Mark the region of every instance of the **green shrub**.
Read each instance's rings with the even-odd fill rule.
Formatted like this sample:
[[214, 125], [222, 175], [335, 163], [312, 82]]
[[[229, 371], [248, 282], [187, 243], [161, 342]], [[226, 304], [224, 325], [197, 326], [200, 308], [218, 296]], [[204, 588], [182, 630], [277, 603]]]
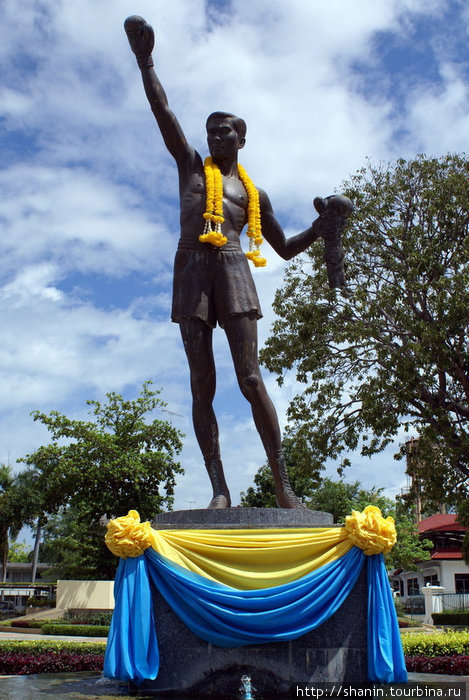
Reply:
[[432, 613], [433, 622], [437, 625], [469, 625], [469, 611], [446, 611], [439, 613]]
[[87, 670], [92, 671], [102, 671], [105, 647], [104, 643], [68, 642], [64, 643], [51, 641], [42, 642], [32, 641], [19, 641], [1, 640], [0, 645], [0, 675], [20, 675], [38, 673], [70, 672]]
[[453, 655], [469, 655], [469, 632], [463, 631], [461, 632], [453, 632], [429, 634], [423, 633], [417, 633], [410, 635], [402, 635], [402, 642], [404, 654], [410, 656], [420, 656], [431, 657]]
[[64, 613], [64, 620], [70, 623], [76, 624], [103, 625], [110, 625], [113, 611], [111, 610], [85, 611], [69, 610]]
[[41, 628], [45, 621], [35, 620], [24, 620], [18, 619], [16, 620], [12, 620], [10, 624], [12, 627], [25, 628]]
[[106, 647], [106, 642], [102, 641], [91, 641], [59, 640], [32, 640], [28, 639], [14, 640], [4, 640], [0, 639], [0, 653], [32, 653], [53, 652], [58, 653], [63, 651], [66, 652], [81, 653], [104, 654]]
[[63, 624], [62, 624], [46, 623], [42, 625], [43, 634], [50, 635], [80, 636], [93, 637], [104, 637], [108, 635], [109, 630], [109, 626], [105, 625], [100, 626], [96, 625]]
[[399, 616], [398, 619], [399, 628], [408, 628], [412, 627], [413, 628], [420, 627], [422, 626], [420, 622], [412, 619], [411, 618], [403, 617]]

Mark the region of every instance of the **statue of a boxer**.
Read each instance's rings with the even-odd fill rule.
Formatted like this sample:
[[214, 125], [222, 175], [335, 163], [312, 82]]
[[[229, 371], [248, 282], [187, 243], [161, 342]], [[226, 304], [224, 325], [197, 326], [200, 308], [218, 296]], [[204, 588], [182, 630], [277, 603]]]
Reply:
[[[262, 441], [274, 479], [278, 506], [285, 508], [301, 508], [302, 504], [292, 491], [285, 469], [278, 421], [275, 409], [268, 395], [258, 366], [257, 321], [262, 316], [255, 287], [246, 256], [241, 249], [240, 234], [249, 218], [250, 253], [246, 255], [257, 265], [266, 264], [258, 251], [263, 236], [281, 257], [287, 260], [303, 251], [320, 236], [336, 240], [344, 221], [344, 211], [334, 202], [344, 205], [343, 198], [330, 198], [318, 202], [322, 212], [310, 228], [287, 240], [276, 218], [266, 193], [254, 187], [248, 176], [238, 164], [238, 151], [245, 146], [246, 123], [229, 113], [217, 112], [210, 115], [206, 122], [208, 147], [211, 157], [205, 165], [200, 156], [187, 141], [177, 119], [169, 107], [165, 92], [154, 70], [152, 56], [154, 32], [142, 17], [132, 16], [125, 21], [125, 30], [141, 71], [146, 94], [167, 148], [176, 161], [179, 177], [181, 233], [174, 265], [172, 320], [178, 322], [190, 368], [194, 429], [213, 488], [213, 497], [208, 508], [227, 508], [231, 502], [220, 455], [218, 426], [212, 405], [215, 393], [216, 373], [212, 349], [212, 334], [217, 322], [226, 332], [240, 389], [251, 405], [254, 421]], [[343, 273], [336, 278], [343, 280]]]

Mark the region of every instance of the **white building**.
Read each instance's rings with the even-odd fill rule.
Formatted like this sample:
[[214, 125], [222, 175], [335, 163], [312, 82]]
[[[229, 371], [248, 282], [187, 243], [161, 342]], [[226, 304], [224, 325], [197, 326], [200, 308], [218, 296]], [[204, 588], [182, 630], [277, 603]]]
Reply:
[[457, 514], [436, 514], [416, 524], [422, 538], [431, 540], [434, 546], [430, 553], [431, 557], [428, 561], [418, 562], [416, 571], [409, 571], [395, 570], [391, 577], [394, 590], [398, 592], [401, 599], [406, 605], [410, 604], [412, 598], [420, 595], [420, 588], [429, 585], [443, 586], [445, 595], [450, 593], [469, 594], [469, 566], [463, 561], [462, 552], [462, 540], [467, 529], [457, 522]]

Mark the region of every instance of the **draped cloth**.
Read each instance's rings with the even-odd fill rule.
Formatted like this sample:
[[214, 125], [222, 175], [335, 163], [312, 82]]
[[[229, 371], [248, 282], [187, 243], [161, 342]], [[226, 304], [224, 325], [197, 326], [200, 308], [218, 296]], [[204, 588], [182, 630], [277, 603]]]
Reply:
[[152, 585], [156, 587], [163, 597], [191, 631], [204, 640], [220, 647], [231, 647], [294, 640], [319, 626], [338, 610], [354, 586], [366, 560], [367, 572], [368, 606], [367, 614], [368, 674], [370, 682], [404, 682], [407, 677], [395, 610], [383, 557], [396, 540], [392, 519], [383, 519], [377, 508], [370, 506], [362, 514], [353, 512], [343, 528], [317, 528], [266, 530], [152, 530], [149, 523], [140, 523], [136, 510], [109, 523], [106, 542], [111, 551], [121, 557], [115, 581], [115, 608], [110, 629], [104, 667], [105, 677], [130, 681], [138, 685], [146, 679], [156, 679], [159, 667], [159, 653], [153, 617]]

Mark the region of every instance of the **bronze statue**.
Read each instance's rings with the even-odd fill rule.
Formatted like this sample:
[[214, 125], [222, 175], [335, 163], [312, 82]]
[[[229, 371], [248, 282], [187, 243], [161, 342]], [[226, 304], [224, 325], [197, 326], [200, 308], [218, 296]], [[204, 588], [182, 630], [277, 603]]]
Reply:
[[[285, 470], [278, 419], [263, 382], [258, 364], [257, 321], [262, 315], [253, 279], [240, 244], [240, 233], [252, 214], [247, 211], [258, 194], [262, 235], [282, 258], [287, 260], [303, 251], [320, 236], [332, 241], [339, 273], [329, 279], [343, 285], [342, 259], [337, 244], [349, 200], [340, 196], [314, 201], [321, 215], [307, 230], [286, 240], [266, 193], [253, 187], [248, 178], [242, 180], [242, 168], [238, 166], [238, 151], [245, 146], [246, 123], [241, 119], [225, 112], [212, 113], [206, 121], [207, 141], [211, 158], [206, 169], [201, 157], [187, 141], [177, 119], [169, 107], [165, 92], [154, 70], [152, 57], [154, 34], [151, 26], [138, 16], [131, 16], [125, 22], [125, 30], [141, 71], [146, 94], [167, 148], [176, 161], [179, 177], [181, 233], [174, 265], [172, 320], [178, 323], [190, 369], [193, 425], [213, 489], [213, 497], [208, 508], [227, 508], [231, 503], [220, 455], [217, 421], [212, 406], [215, 392], [216, 374], [212, 349], [212, 332], [218, 321], [227, 336], [240, 389], [251, 405], [254, 421], [262, 441], [274, 477], [278, 507], [301, 508], [302, 504], [293, 492]], [[222, 212], [208, 211], [208, 177], [213, 172], [210, 192], [219, 185]], [[250, 234], [257, 248], [247, 255], [257, 264], [265, 264], [259, 253], [260, 232]]]

